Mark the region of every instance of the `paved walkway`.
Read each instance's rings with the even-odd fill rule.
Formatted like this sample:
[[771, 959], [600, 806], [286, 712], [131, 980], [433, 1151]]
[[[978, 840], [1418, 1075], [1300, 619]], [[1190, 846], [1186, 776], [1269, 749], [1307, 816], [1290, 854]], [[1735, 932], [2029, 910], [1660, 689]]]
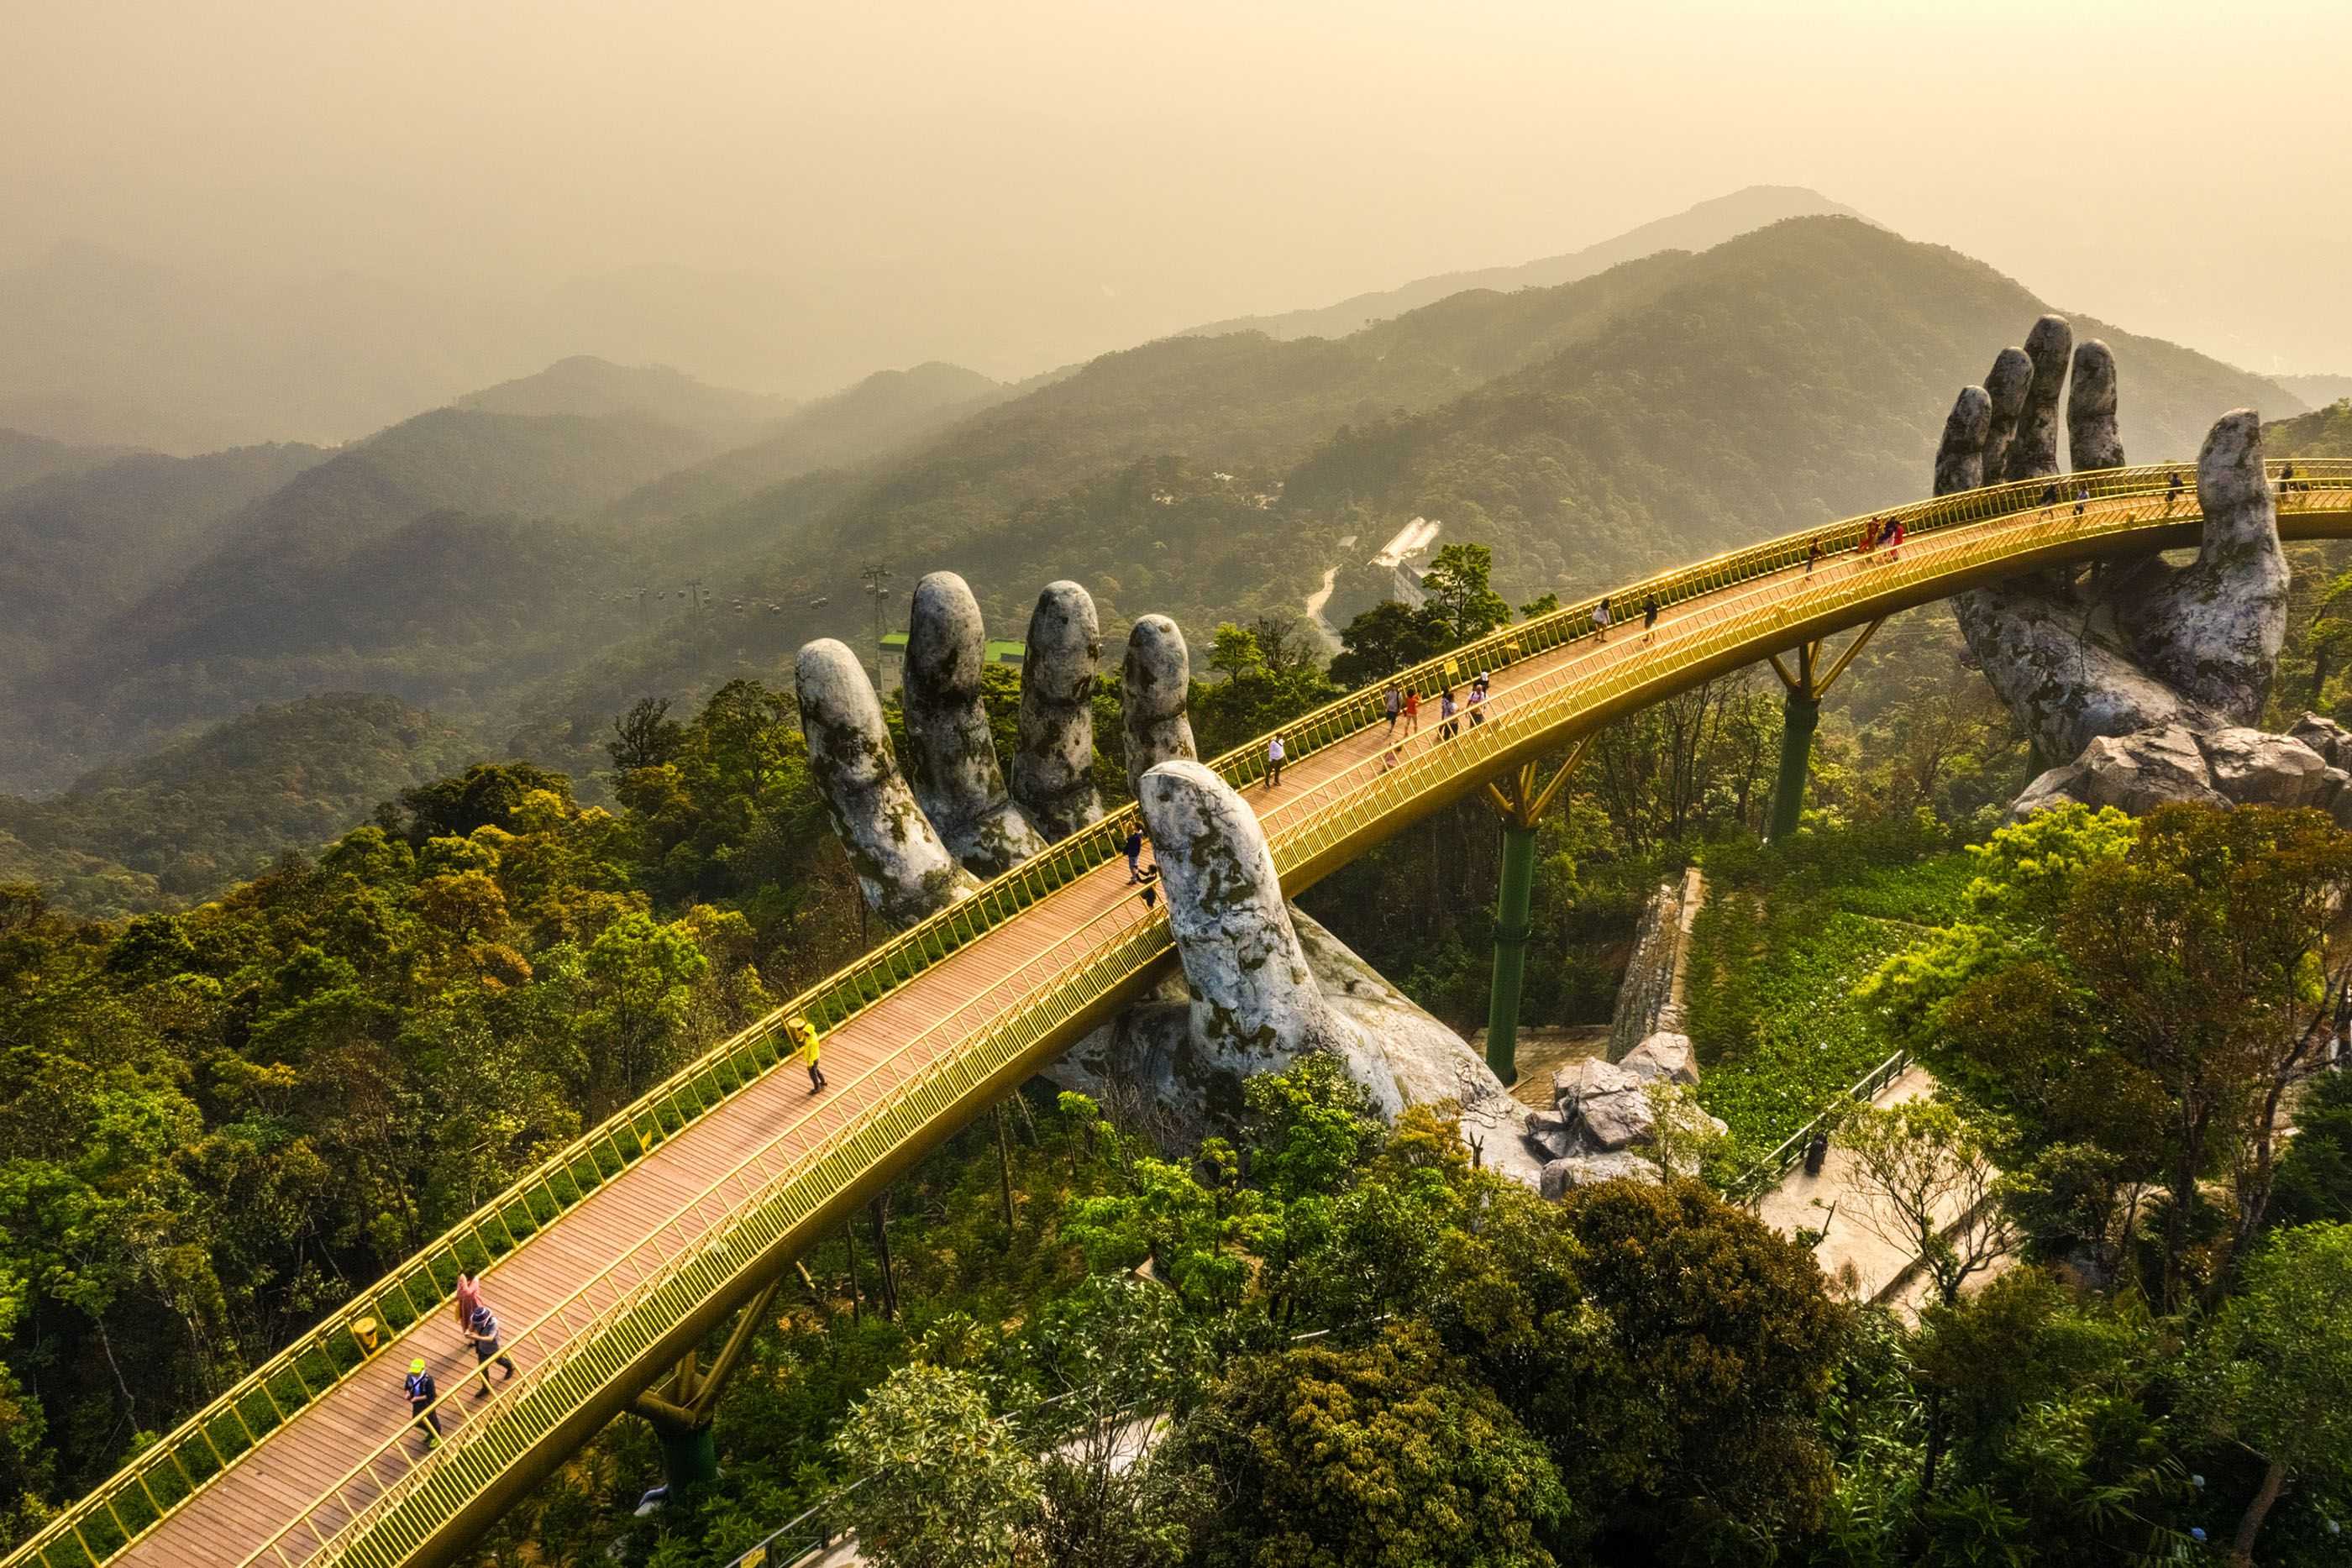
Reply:
[[[1908, 1248], [1886, 1240], [1878, 1231], [1896, 1227], [1871, 1223], [1880, 1211], [1856, 1181], [1853, 1156], [1833, 1144], [1818, 1176], [1808, 1176], [1801, 1163], [1758, 1204], [1759, 1218], [1791, 1237], [1804, 1228], [1826, 1232], [1814, 1250], [1822, 1270], [1843, 1294], [1861, 1302], [1886, 1299], [1906, 1315], [1916, 1314], [1920, 1294], [1904, 1276], [1917, 1260]], [[1925, 1068], [1915, 1063], [1885, 1086], [1872, 1101], [1873, 1107], [1883, 1108], [1934, 1094], [1938, 1083]], [[1937, 1218], [1947, 1227], [1962, 1218], [1956, 1207]]]

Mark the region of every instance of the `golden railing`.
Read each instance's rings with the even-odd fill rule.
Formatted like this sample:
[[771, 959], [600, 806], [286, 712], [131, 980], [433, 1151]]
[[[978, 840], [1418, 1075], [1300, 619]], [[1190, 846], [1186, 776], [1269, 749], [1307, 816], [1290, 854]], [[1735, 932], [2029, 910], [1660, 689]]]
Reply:
[[[957, 1009], [856, 1081], [860, 1118], [782, 1167], [775, 1162], [786, 1132], [709, 1186], [656, 1232], [514, 1339], [534, 1364], [427, 1461], [416, 1464], [389, 1439], [248, 1562], [397, 1562], [618, 1376], [679, 1320], [767, 1261], [794, 1227], [861, 1174], [954, 1128], [979, 1088], [999, 1089], [1142, 981], [1171, 952], [1164, 922], [1120, 904]], [[2146, 548], [2189, 542], [2200, 519], [2189, 465], [2161, 465], [2058, 477], [2062, 499], [2045, 510], [2046, 479], [1985, 488], [1875, 513], [1906, 523], [1903, 558], [1846, 571], [1864, 519], [1849, 519], [1733, 551], [1613, 591], [1615, 637], [1633, 638], [1646, 598], [1666, 610], [1715, 595], [1714, 603], [1664, 623], [1650, 657], [1573, 662], [1507, 685], [1478, 724], [1438, 746], [1433, 717], [1416, 754], [1380, 769], [1378, 746], [1302, 795], [1285, 792], [1284, 825], [1269, 836], [1286, 883], [1309, 881], [1372, 841], [1580, 727], [1801, 639], [2037, 564], [2098, 553], [2103, 541], [2131, 534]], [[446, 1305], [456, 1270], [501, 1258], [776, 1064], [780, 1019], [799, 1009], [830, 1030], [1068, 883], [1115, 859], [1135, 811], [1127, 806], [885, 944], [719, 1046], [569, 1145], [167, 1436], [10, 1555], [6, 1563], [95, 1568], [142, 1537], [366, 1358], [360, 1321], [373, 1318], [383, 1339]], [[1501, 630], [1398, 675], [1421, 689], [1510, 667], [1591, 635], [1595, 599]], [[2296, 538], [2339, 532], [2352, 507], [2352, 461], [2298, 463], [2295, 484], [2279, 496], [2282, 531]], [[1379, 693], [1367, 688], [1282, 727], [1291, 766], [1382, 724]], [[1018, 977], [1027, 988], [967, 1045], [925, 1061], [912, 1053]], [[1211, 764], [1236, 787], [1263, 777], [1264, 737]], [[677, 1241], [648, 1271], [639, 1254], [667, 1236]], [[313, 1523], [331, 1500], [346, 1520], [327, 1532]], [[1815, 545], [1822, 565], [1793, 580], [1765, 584], [1805, 564]]]

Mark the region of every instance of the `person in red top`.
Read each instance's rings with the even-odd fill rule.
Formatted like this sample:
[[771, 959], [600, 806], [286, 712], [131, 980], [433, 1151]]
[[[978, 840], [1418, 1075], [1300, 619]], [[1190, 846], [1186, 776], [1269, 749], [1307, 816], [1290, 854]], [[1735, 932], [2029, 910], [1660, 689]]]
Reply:
[[1890, 562], [1899, 559], [1899, 550], [1904, 541], [1906, 531], [1905, 522], [1899, 517], [1891, 523], [1887, 537], [1888, 549], [1887, 557]]
[[1420, 700], [1417, 689], [1408, 689], [1404, 695], [1402, 710], [1405, 720], [1405, 729], [1408, 736], [1417, 733]]

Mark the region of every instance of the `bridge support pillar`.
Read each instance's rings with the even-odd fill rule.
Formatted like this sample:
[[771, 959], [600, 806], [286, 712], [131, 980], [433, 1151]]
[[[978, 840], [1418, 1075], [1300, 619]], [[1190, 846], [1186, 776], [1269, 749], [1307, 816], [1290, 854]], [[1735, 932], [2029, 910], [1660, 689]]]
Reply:
[[1528, 762], [1500, 784], [1488, 782], [1486, 792], [1503, 821], [1501, 867], [1486, 1054], [1489, 1066], [1507, 1086], [1517, 1081], [1516, 1038], [1524, 975], [1525, 949], [1529, 937], [1538, 827], [1583, 753], [1588, 739], [1580, 737], [1549, 781], [1538, 788], [1536, 764]]
[[698, 1351], [688, 1351], [660, 1383], [636, 1396], [632, 1407], [653, 1427], [662, 1449], [667, 1481], [672, 1497], [716, 1479], [719, 1473], [713, 1426], [716, 1403], [741, 1361], [781, 1284], [781, 1276], [760, 1290], [744, 1306], [720, 1350], [705, 1371]]
[[688, 1427], [656, 1427], [662, 1451], [666, 1480], [672, 1499], [678, 1499], [688, 1490], [717, 1481], [719, 1472], [713, 1425], [709, 1421]]
[[1811, 749], [1820, 714], [1820, 698], [1795, 685], [1784, 693], [1784, 719], [1779, 763], [1767, 837], [1777, 843], [1795, 832], [1801, 821], [1803, 796], [1809, 780]]
[[1784, 721], [1779, 766], [1767, 831], [1768, 841], [1779, 842], [1795, 832], [1801, 821], [1813, 738], [1819, 721], [1821, 701], [1883, 622], [1875, 621], [1862, 628], [1834, 657], [1824, 657], [1824, 644], [1818, 641], [1801, 644], [1793, 651], [1794, 671], [1777, 654], [1769, 656], [1770, 664], [1785, 687]]

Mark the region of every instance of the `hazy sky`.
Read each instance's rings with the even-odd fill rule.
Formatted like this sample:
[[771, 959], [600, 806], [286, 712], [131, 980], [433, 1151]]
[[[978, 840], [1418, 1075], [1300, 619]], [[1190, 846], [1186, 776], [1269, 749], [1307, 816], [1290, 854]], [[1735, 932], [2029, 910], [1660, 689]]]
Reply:
[[758, 275], [782, 299], [872, 321], [878, 357], [919, 341], [997, 374], [1019, 373], [1208, 319], [1316, 304], [1430, 273], [1555, 254], [1753, 182], [1811, 185], [1906, 233], [1980, 256], [2053, 300], [2270, 371], [2352, 371], [2352, 139], [2340, 67], [2352, 53], [2352, 4], [1625, 4], [1320, 0], [787, 4], [295, 0], [0, 0], [0, 265], [32, 259], [63, 238], [254, 274], [358, 268], [409, 288], [539, 298], [573, 278], [650, 267]]

